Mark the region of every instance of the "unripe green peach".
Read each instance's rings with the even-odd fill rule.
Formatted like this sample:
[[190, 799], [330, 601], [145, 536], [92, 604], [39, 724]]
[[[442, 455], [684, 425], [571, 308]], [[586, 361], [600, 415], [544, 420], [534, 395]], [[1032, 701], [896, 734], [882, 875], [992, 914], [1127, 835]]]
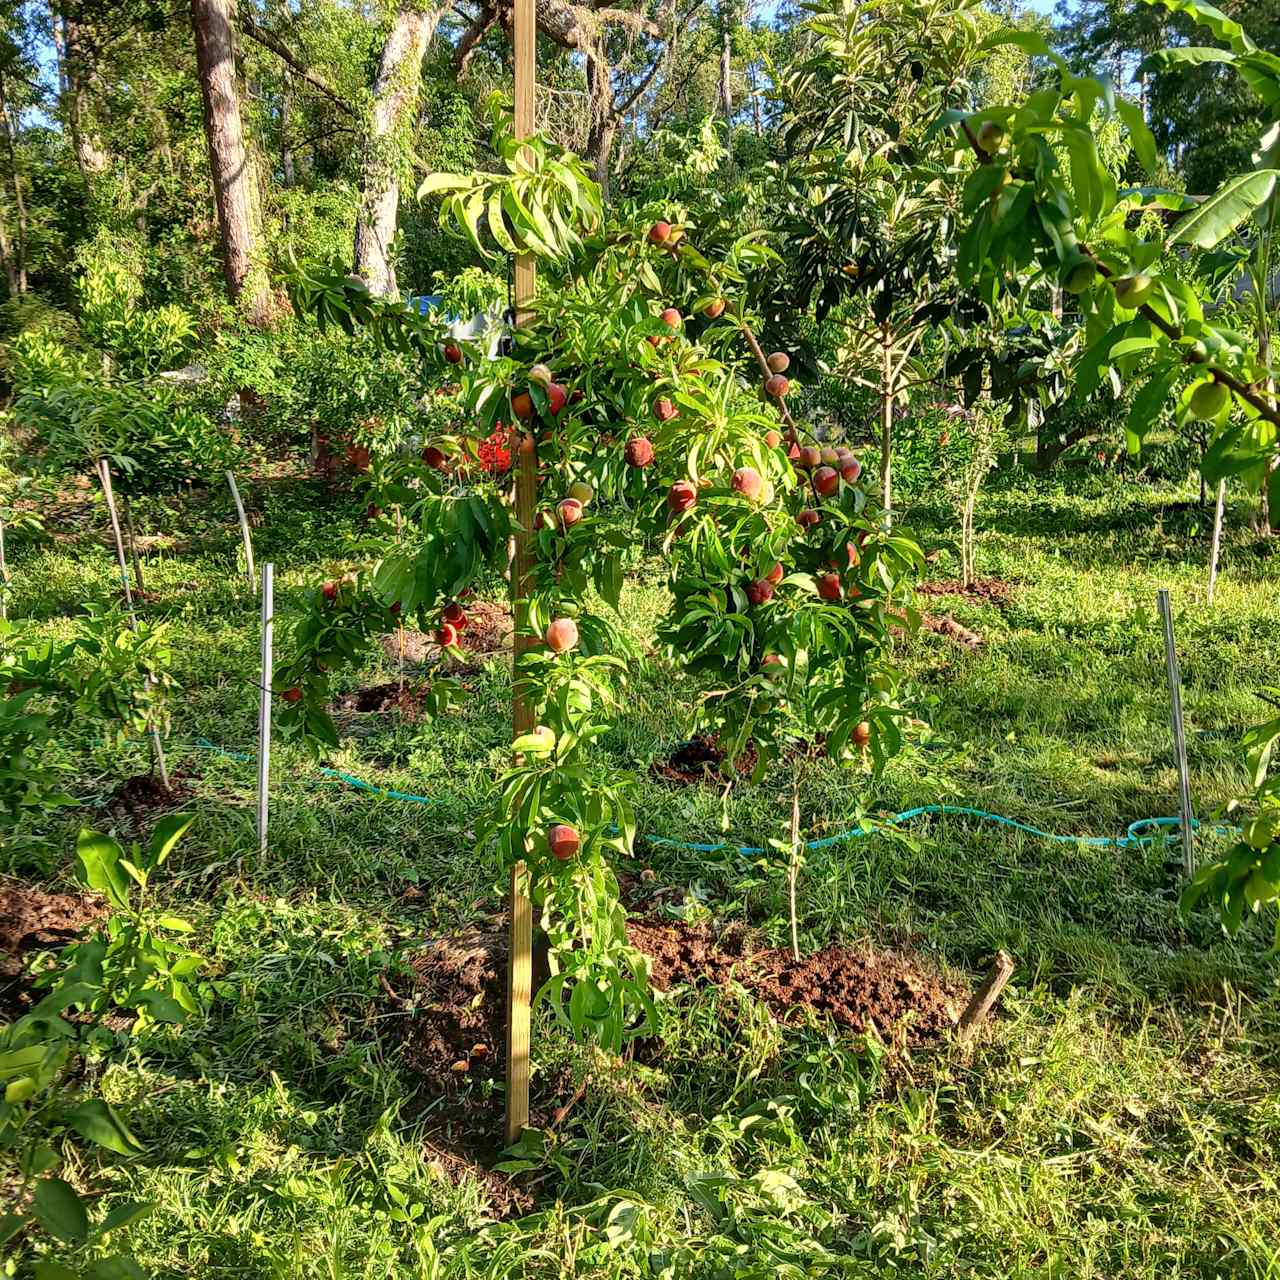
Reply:
[[1210, 420], [1217, 417], [1230, 401], [1230, 390], [1220, 382], [1208, 381], [1199, 384], [1192, 393], [1189, 404], [1192, 415], [1200, 419]]

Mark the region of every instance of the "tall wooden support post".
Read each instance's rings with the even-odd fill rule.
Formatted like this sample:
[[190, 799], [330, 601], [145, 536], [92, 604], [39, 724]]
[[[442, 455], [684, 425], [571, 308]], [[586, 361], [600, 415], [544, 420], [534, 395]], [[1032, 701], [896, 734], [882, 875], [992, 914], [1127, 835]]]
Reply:
[[1180, 673], [1174, 638], [1172, 609], [1168, 589], [1160, 589], [1156, 598], [1163, 625], [1167, 675], [1171, 700], [1171, 720], [1179, 787], [1184, 875], [1189, 879], [1195, 874], [1195, 862], [1193, 829], [1194, 825], [1181, 695]]
[[3, 518], [0, 518], [0, 622], [8, 619], [7, 607], [9, 578], [5, 549], [5, 528]]
[[262, 566], [261, 602], [260, 698], [257, 797], [257, 832], [260, 858], [266, 856], [268, 840], [269, 792], [272, 701], [273, 631], [274, 614], [273, 595], [274, 564], [268, 562]]
[[[529, 895], [532, 887], [523, 861], [511, 870], [505, 1132], [508, 1145], [518, 1140], [529, 1121], [531, 991], [532, 983], [532, 906]], [[517, 737], [533, 729], [532, 709], [518, 682], [518, 668], [521, 654], [528, 645], [529, 603], [533, 564], [532, 527], [537, 497], [537, 462], [535, 437], [527, 431], [518, 442], [514, 482], [515, 529], [510, 560], [514, 628], [513, 651], [513, 732]], [[514, 128], [517, 138], [531, 137], [535, 129], [536, 20], [534, 0], [515, 0], [513, 29], [514, 97]], [[514, 266], [515, 324], [527, 324], [535, 291], [535, 264], [530, 254], [517, 255]]]

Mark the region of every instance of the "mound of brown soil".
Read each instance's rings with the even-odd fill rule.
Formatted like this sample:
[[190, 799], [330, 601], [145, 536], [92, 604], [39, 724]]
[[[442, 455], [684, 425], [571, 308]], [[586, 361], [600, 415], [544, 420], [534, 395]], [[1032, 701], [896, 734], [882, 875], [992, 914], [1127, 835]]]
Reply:
[[999, 578], [976, 578], [967, 589], [957, 580], [937, 580], [922, 582], [916, 585], [917, 593], [927, 596], [960, 596], [969, 601], [978, 604], [988, 604], [1003, 608], [1008, 603], [1013, 591], [1013, 585]]
[[467, 624], [460, 635], [460, 647], [467, 652], [484, 655], [510, 650], [514, 626], [511, 612], [506, 606], [486, 601], [471, 601], [465, 605], [467, 616]]
[[194, 793], [184, 776], [171, 775], [171, 784], [166, 788], [157, 775], [145, 774], [127, 779], [117, 788], [108, 801], [108, 807], [122, 812], [137, 820], [147, 819], [154, 815], [176, 809], [190, 801]]
[[[535, 1202], [532, 1193], [508, 1175], [485, 1167], [504, 1148], [501, 1107], [488, 1086], [505, 1077], [506, 993], [507, 942], [503, 935], [471, 931], [438, 941], [410, 958], [412, 977], [408, 992], [402, 995], [386, 985], [405, 1017], [398, 1021], [404, 1064], [423, 1079], [420, 1101], [432, 1120], [427, 1144], [434, 1163], [453, 1178], [466, 1174], [483, 1182], [495, 1215], [502, 1218], [529, 1211]], [[560, 1082], [534, 1077], [530, 1124], [545, 1128], [556, 1108]]]
[[[472, 931], [439, 940], [412, 957], [408, 991], [396, 991], [384, 977], [384, 985], [402, 1016], [393, 1018], [406, 1066], [423, 1080], [417, 1104], [432, 1123], [427, 1145], [434, 1163], [453, 1178], [465, 1174], [483, 1181], [495, 1214], [501, 1218], [532, 1209], [534, 1195], [516, 1179], [486, 1167], [503, 1147], [501, 1106], [491, 1087], [504, 1079], [507, 1005], [505, 934]], [[752, 934], [740, 925], [717, 935], [709, 924], [688, 925], [641, 919], [628, 922], [628, 938], [650, 958], [654, 986], [660, 990], [740, 983], [784, 1022], [796, 1020], [806, 1010], [830, 1017], [838, 1027], [861, 1034], [874, 1027], [882, 1036], [913, 1045], [936, 1037], [953, 1026], [966, 1000], [962, 990], [902, 955], [830, 946], [796, 964], [786, 950], [752, 949]], [[567, 1078], [533, 1077], [530, 1125], [556, 1129], [584, 1091]], [[534, 990], [546, 979], [545, 966], [535, 963]]]
[[[689, 786], [704, 783], [723, 784], [724, 779], [719, 769], [725, 758], [725, 752], [715, 735], [703, 734], [679, 745], [666, 760], [653, 762], [652, 771], [656, 777], [679, 786]], [[759, 756], [755, 747], [749, 742], [734, 764], [739, 776], [749, 776], [755, 767]]]
[[810, 1011], [829, 1016], [838, 1027], [863, 1034], [874, 1027], [883, 1037], [901, 1036], [911, 1045], [933, 1038], [953, 1026], [964, 1006], [964, 992], [902, 955], [831, 945], [796, 962], [788, 949], [751, 950], [750, 934], [739, 928], [717, 937], [709, 924], [686, 925], [638, 919], [627, 924], [629, 940], [650, 958], [653, 986], [664, 991], [679, 986], [703, 987], [737, 982], [768, 1007], [780, 1021], [792, 1021]]
[[335, 710], [362, 713], [382, 713], [395, 712], [408, 722], [416, 722], [424, 713], [424, 705], [429, 692], [429, 686], [415, 682], [408, 682], [402, 687], [397, 680], [358, 690], [344, 695], [335, 702]]
[[48, 893], [16, 880], [2, 880], [0, 884], [0, 975], [12, 976], [21, 972], [23, 954], [27, 951], [62, 947], [75, 940], [90, 923], [107, 915], [105, 904], [99, 899], [85, 895]]

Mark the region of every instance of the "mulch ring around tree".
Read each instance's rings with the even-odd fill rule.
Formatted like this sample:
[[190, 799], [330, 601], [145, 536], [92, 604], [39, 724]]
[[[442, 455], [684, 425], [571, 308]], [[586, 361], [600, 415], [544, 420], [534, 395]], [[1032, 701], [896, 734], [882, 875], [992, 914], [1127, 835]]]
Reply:
[[[401, 1016], [386, 1020], [400, 1044], [404, 1066], [422, 1080], [411, 1110], [428, 1123], [428, 1151], [452, 1177], [464, 1173], [482, 1179], [497, 1217], [526, 1212], [534, 1206], [533, 1193], [505, 1174], [488, 1168], [503, 1147], [500, 1085], [505, 1075], [507, 939], [504, 932], [469, 931], [435, 941], [407, 958], [411, 972], [384, 976], [382, 984]], [[629, 941], [650, 957], [653, 985], [658, 991], [739, 984], [767, 1006], [781, 1023], [796, 1022], [809, 1012], [829, 1017], [840, 1030], [863, 1035], [874, 1027], [884, 1039], [916, 1046], [937, 1038], [953, 1026], [966, 1002], [966, 991], [904, 955], [831, 945], [795, 964], [787, 950], [754, 947], [754, 934], [738, 924], [719, 934], [707, 923], [691, 925], [644, 917], [627, 923]], [[556, 1129], [582, 1093], [569, 1078], [533, 1076], [530, 1125]], [[545, 964], [535, 954], [534, 990], [546, 979]]]
[[170, 774], [170, 786], [165, 787], [158, 775], [150, 773], [129, 778], [120, 784], [107, 801], [107, 808], [139, 821], [148, 820], [156, 816], [179, 809], [193, 799], [194, 792], [186, 774]]
[[967, 589], [957, 580], [935, 580], [918, 583], [915, 589], [918, 594], [931, 597], [950, 596], [959, 596], [972, 603], [979, 604], [988, 604], [1001, 608], [1007, 606], [1012, 595], [1013, 585], [1001, 579], [991, 577], [987, 578], [975, 578]]
[[414, 723], [425, 714], [425, 707], [430, 691], [429, 685], [418, 681], [406, 681], [403, 685], [398, 681], [392, 681], [356, 690], [343, 695], [334, 703], [334, 711], [361, 714], [396, 713], [407, 722]]
[[[701, 784], [723, 785], [726, 780], [720, 771], [726, 753], [715, 735], [702, 734], [679, 744], [665, 760], [653, 761], [652, 772], [656, 778], [678, 786], [691, 786]], [[756, 766], [758, 754], [754, 745], [749, 742], [734, 764], [739, 776], [749, 776]]]
[[[404, 1065], [423, 1081], [406, 1114], [421, 1116], [428, 1124], [427, 1148], [430, 1159], [454, 1180], [464, 1174], [480, 1179], [489, 1197], [492, 1211], [499, 1219], [527, 1212], [535, 1205], [533, 1193], [506, 1174], [486, 1167], [504, 1147], [501, 1094], [494, 1089], [505, 1077], [507, 939], [504, 934], [471, 930], [438, 940], [408, 958], [412, 974], [383, 977], [383, 985], [403, 1016], [389, 1021], [401, 1045]], [[535, 1076], [532, 1085], [530, 1124], [545, 1128], [562, 1104], [558, 1082]]]
[[768, 1007], [780, 1023], [796, 1022], [810, 1012], [829, 1017], [843, 1031], [864, 1035], [874, 1029], [883, 1039], [918, 1045], [938, 1037], [953, 1026], [966, 1005], [967, 992], [905, 955], [832, 944], [796, 962], [788, 949], [754, 948], [752, 932], [738, 925], [718, 934], [709, 923], [688, 924], [638, 918], [627, 923], [628, 940], [650, 958], [652, 985], [661, 992], [684, 986], [696, 989], [737, 983]]
[[[473, 601], [466, 604], [467, 622], [459, 634], [458, 648], [477, 659], [511, 655], [513, 623], [509, 607], [486, 601]], [[481, 670], [480, 662], [459, 662], [453, 658], [441, 659], [441, 651], [433, 633], [407, 627], [378, 637], [378, 643], [386, 660], [394, 665], [402, 659], [408, 669], [439, 665], [439, 674], [446, 676], [463, 676], [475, 674]]]
[[98, 898], [88, 895], [48, 893], [18, 880], [4, 879], [0, 881], [0, 1026], [25, 1015], [34, 1004], [30, 980], [24, 976], [24, 957], [28, 952], [59, 949], [77, 940], [91, 924], [107, 915], [105, 904]]
[[22, 972], [22, 956], [28, 951], [56, 949], [75, 941], [90, 923], [105, 917], [107, 910], [103, 900], [91, 895], [48, 893], [18, 880], [0, 879], [0, 975], [12, 976]]

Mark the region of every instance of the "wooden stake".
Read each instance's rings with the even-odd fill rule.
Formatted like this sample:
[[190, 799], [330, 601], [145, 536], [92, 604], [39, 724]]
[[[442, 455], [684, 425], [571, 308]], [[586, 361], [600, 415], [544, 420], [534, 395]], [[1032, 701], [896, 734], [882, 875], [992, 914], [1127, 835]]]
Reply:
[[801, 959], [798, 937], [797, 904], [797, 887], [800, 853], [800, 813], [799, 802], [800, 780], [798, 769], [793, 781], [790, 839], [791, 846], [788, 876], [789, 910], [793, 958], [798, 965]]
[[121, 528], [114, 497], [108, 461], [104, 458], [100, 458], [97, 465], [100, 482], [107, 506], [113, 534], [119, 571], [127, 608], [135, 624], [133, 592], [130, 585]]
[[1224, 519], [1226, 478], [1219, 481], [1216, 501], [1207, 592], [1207, 604], [1212, 607], [1214, 600], [1219, 563], [1221, 540]]
[[971, 1038], [979, 1024], [986, 1018], [996, 1003], [1015, 969], [1014, 961], [1005, 950], [1000, 950], [988, 975], [976, 992], [957, 1023], [956, 1034], [957, 1040], [963, 1044]]
[[886, 321], [881, 330], [882, 383], [880, 389], [881, 429], [881, 497], [885, 530], [892, 528], [892, 479], [893, 395], [893, 382], [892, 345], [889, 326]]
[[[505, 1133], [508, 1146], [517, 1141], [528, 1124], [529, 1115], [530, 1059], [530, 1006], [532, 994], [532, 913], [526, 864], [521, 860], [512, 869], [510, 889], [511, 910], [508, 985], [509, 1018], [507, 1040], [506, 1084], [507, 1104]], [[523, 1017], [514, 1016], [518, 1010], [523, 1011]]]
[[145, 595], [145, 587], [141, 563], [137, 548], [131, 513], [131, 502], [127, 495], [122, 500], [125, 529], [130, 559], [133, 567], [135, 584], [139, 595]]
[[1172, 612], [1169, 591], [1161, 588], [1157, 594], [1158, 607], [1163, 623], [1166, 666], [1171, 702], [1171, 719], [1175, 753], [1175, 763], [1178, 771], [1184, 875], [1189, 879], [1195, 874], [1195, 862], [1193, 830], [1194, 826], [1181, 695], [1180, 674], [1174, 636]]
[[5, 528], [3, 518], [0, 518], [0, 620], [7, 620], [8, 616], [7, 607], [8, 585], [10, 581], [5, 550]]
[[259, 737], [257, 793], [257, 830], [260, 856], [266, 855], [268, 839], [270, 748], [271, 743], [273, 615], [273, 563], [262, 565], [261, 604], [261, 636]]
[[236, 508], [245, 557], [246, 574], [250, 590], [256, 590], [257, 584], [250, 528], [233, 471], [227, 470], [225, 475]]
[[[124, 592], [130, 627], [135, 634], [139, 630], [133, 595], [130, 586], [123, 539], [113, 489], [108, 461], [105, 457], [98, 460], [98, 472], [109, 514], [115, 545], [119, 572]], [[167, 792], [171, 785], [161, 738], [157, 727], [153, 723], [149, 728], [153, 763], [159, 774], [162, 785]], [[143, 687], [150, 688], [151, 681], [148, 676]]]
[[[513, 868], [510, 889], [510, 913], [506, 1095], [506, 1136], [509, 1144], [515, 1142], [529, 1123], [529, 1102], [532, 947], [532, 909], [527, 868], [522, 861]], [[510, 558], [514, 629], [513, 646], [513, 736], [517, 737], [533, 729], [532, 706], [519, 690], [518, 673], [520, 659], [528, 644], [529, 601], [533, 566], [532, 527], [537, 498], [537, 462], [535, 437], [527, 431], [517, 443], [513, 498], [515, 519]], [[514, 98], [514, 128], [517, 138], [531, 137], [535, 129], [536, 23], [534, 0], [515, 0], [513, 26]], [[515, 324], [528, 324], [536, 286], [535, 265], [531, 254], [518, 254], [514, 266]]]

